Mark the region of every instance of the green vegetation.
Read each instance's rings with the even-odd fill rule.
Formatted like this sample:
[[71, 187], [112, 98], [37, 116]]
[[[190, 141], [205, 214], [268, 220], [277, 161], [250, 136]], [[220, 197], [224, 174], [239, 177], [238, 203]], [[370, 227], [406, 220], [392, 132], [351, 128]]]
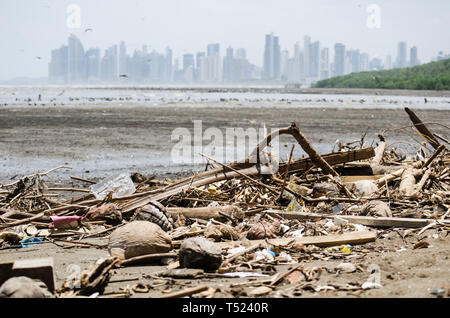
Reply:
[[450, 59], [439, 61], [413, 67], [398, 69], [353, 73], [343, 76], [335, 77], [317, 82], [311, 87], [322, 88], [367, 88], [390, 89], [436, 90], [450, 90]]

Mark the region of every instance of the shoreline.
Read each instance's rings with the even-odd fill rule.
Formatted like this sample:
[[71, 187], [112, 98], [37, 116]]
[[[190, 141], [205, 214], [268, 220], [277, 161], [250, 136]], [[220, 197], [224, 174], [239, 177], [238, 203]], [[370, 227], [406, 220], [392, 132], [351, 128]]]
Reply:
[[204, 93], [268, 93], [291, 94], [296, 94], [303, 95], [307, 94], [330, 95], [358, 95], [381, 96], [406, 96], [429, 97], [450, 97], [450, 90], [441, 91], [425, 90], [391, 89], [375, 89], [353, 88], [295, 88], [277, 87], [273, 85], [226, 86], [190, 85], [146, 85], [132, 84], [128, 85], [106, 84], [105, 85], [99, 84], [87, 85], [89, 84], [71, 85], [62, 85], [44, 84], [42, 85], [0, 85], [0, 88], [33, 88], [37, 89], [54, 88], [79, 89], [125, 90], [160, 91], [188, 91]]

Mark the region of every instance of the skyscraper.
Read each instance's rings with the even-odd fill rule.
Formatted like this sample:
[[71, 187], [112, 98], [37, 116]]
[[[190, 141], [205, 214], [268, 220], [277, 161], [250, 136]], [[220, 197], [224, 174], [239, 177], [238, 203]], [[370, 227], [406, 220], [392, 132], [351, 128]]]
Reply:
[[51, 51], [51, 60], [48, 66], [48, 71], [49, 83], [56, 84], [62, 84], [67, 83], [68, 79], [68, 49], [67, 45], [64, 45], [59, 48]]
[[222, 77], [222, 69], [220, 53], [220, 47], [219, 43], [214, 43], [216, 44], [209, 44], [207, 47], [207, 51], [208, 73], [208, 80], [212, 82], [217, 82], [221, 81]]
[[311, 44], [310, 43], [309, 56], [309, 76], [312, 78], [318, 78], [319, 76], [319, 70], [320, 50], [320, 41], [316, 41]]
[[411, 67], [415, 66], [419, 64], [418, 59], [417, 52], [417, 48], [416, 46], [412, 46], [410, 50], [410, 65]]
[[230, 82], [234, 80], [234, 55], [234, 51], [232, 47], [228, 47], [226, 50], [226, 54], [223, 60], [223, 80], [227, 82]]
[[320, 72], [320, 79], [325, 79], [329, 78], [330, 75], [329, 70], [329, 50], [328, 48], [324, 48], [321, 50], [320, 59], [320, 68], [319, 66]]
[[310, 54], [311, 38], [307, 35], [305, 35], [304, 38], [304, 48], [303, 53], [304, 51], [304, 58], [303, 56], [304, 62], [304, 74], [306, 78], [309, 78], [310, 76]]
[[172, 62], [173, 54], [171, 49], [168, 47], [166, 48], [165, 63], [165, 72], [164, 81], [167, 82], [171, 82], [173, 79], [173, 69]]
[[280, 75], [281, 59], [281, 55], [279, 43], [279, 38], [272, 33], [265, 36], [265, 44], [263, 74], [263, 78], [267, 80], [274, 80], [278, 79]]
[[69, 83], [79, 83], [85, 81], [85, 62], [84, 57], [85, 55], [83, 46], [79, 39], [75, 35], [71, 34], [68, 40], [68, 79]]
[[100, 49], [96, 48], [94, 49], [89, 49], [86, 53], [86, 58], [85, 56], [86, 64], [86, 78], [89, 83], [94, 83], [99, 81], [100, 79]]
[[334, 57], [334, 76], [340, 76], [344, 75], [345, 71], [345, 59], [346, 53], [345, 55], [346, 50], [345, 45], [340, 43], [336, 43], [334, 47], [334, 52], [335, 50]]
[[396, 67], [401, 68], [407, 67], [407, 47], [406, 42], [399, 42], [398, 44], [397, 59], [396, 63]]
[[347, 52], [350, 62], [351, 68], [350, 72], [360, 72], [360, 55], [359, 50], [350, 50]]
[[126, 46], [124, 41], [121, 41], [119, 48], [119, 75], [126, 74], [128, 73], [127, 64], [127, 57]]
[[368, 71], [369, 69], [369, 55], [366, 53], [361, 53], [360, 56], [360, 70], [361, 72]]

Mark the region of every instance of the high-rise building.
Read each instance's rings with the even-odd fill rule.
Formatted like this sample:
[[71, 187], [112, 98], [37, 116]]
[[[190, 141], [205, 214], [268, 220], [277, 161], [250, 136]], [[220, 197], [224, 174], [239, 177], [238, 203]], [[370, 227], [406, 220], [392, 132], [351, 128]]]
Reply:
[[205, 52], [197, 52], [196, 55], [196, 65], [195, 80], [203, 82], [206, 81], [207, 77], [206, 55]]
[[281, 55], [279, 43], [279, 38], [272, 33], [265, 36], [265, 44], [263, 74], [263, 78], [267, 80], [274, 80], [278, 79], [280, 75], [281, 59]]
[[410, 50], [410, 66], [412, 67], [418, 65], [419, 65], [417, 52], [417, 48], [416, 46], [412, 46]]
[[85, 77], [89, 83], [95, 83], [99, 81], [100, 79], [100, 49], [96, 48], [94, 49], [89, 49], [86, 53], [85, 59], [86, 61], [86, 73]]
[[399, 42], [398, 45], [397, 56], [396, 67], [398, 68], [402, 68], [407, 67], [407, 47], [406, 42]]
[[183, 71], [184, 71], [191, 67], [194, 68], [194, 55], [189, 53], [183, 55]]
[[320, 72], [320, 79], [326, 79], [330, 77], [329, 66], [329, 50], [328, 48], [324, 48], [321, 50], [320, 57], [320, 68], [319, 66]]
[[85, 55], [83, 46], [81, 42], [75, 35], [71, 34], [68, 40], [68, 79], [69, 83], [79, 83], [85, 81], [85, 62], [84, 57]]
[[212, 82], [217, 82], [221, 81], [222, 77], [222, 69], [220, 51], [220, 47], [219, 43], [214, 43], [216, 44], [209, 44], [207, 47], [207, 51], [208, 73], [208, 80]]
[[173, 54], [171, 49], [168, 47], [166, 48], [165, 63], [165, 72], [164, 81], [167, 82], [171, 82], [173, 79], [173, 71], [172, 62]]
[[304, 44], [303, 48], [304, 48], [303, 52], [304, 54], [303, 58], [304, 70], [304, 74], [305, 78], [309, 78], [311, 75], [310, 67], [311, 63], [310, 61], [311, 59], [311, 38], [307, 35], [305, 35], [304, 38]]
[[392, 69], [393, 65], [392, 67], [392, 57], [391, 55], [387, 55], [385, 60], [385, 64], [384, 69], [388, 69], [386, 70]]
[[319, 68], [320, 58], [320, 41], [316, 41], [311, 44], [310, 43], [309, 54], [309, 76], [314, 79], [317, 79], [319, 76], [319, 72], [320, 66]]
[[228, 47], [226, 50], [226, 54], [223, 60], [223, 80], [226, 82], [230, 82], [234, 80], [234, 51], [232, 47]]
[[288, 74], [289, 66], [288, 64], [289, 60], [289, 51], [287, 50], [283, 50], [281, 53], [281, 63], [280, 61], [281, 67], [280, 65], [281, 78], [284, 82], [285, 81], [289, 78]]
[[49, 83], [54, 84], [64, 84], [68, 82], [68, 46], [64, 45], [58, 49], [52, 50], [51, 55], [51, 60], [48, 67], [48, 73]]
[[237, 49], [236, 50], [235, 57], [238, 59], [244, 59], [248, 58], [246, 56], [246, 52], [245, 48], [239, 48]]
[[119, 48], [119, 75], [125, 75], [130, 76], [128, 75], [129, 71], [128, 68], [128, 64], [127, 51], [126, 46], [124, 41], [121, 41]]
[[334, 47], [334, 76], [340, 76], [344, 75], [345, 71], [345, 66], [346, 50], [345, 45], [340, 43], [336, 43]]
[[106, 50], [105, 49], [105, 54], [100, 63], [100, 76], [103, 81], [108, 82], [115, 82], [119, 79], [118, 70], [118, 62], [117, 45], [114, 45]]
[[349, 57], [350, 63], [350, 68], [349, 72], [353, 73], [358, 72], [360, 72], [360, 55], [359, 50], [351, 50], [347, 51], [347, 56]]
[[360, 63], [359, 68], [360, 72], [370, 71], [369, 70], [369, 55], [366, 53], [361, 53], [360, 56]]

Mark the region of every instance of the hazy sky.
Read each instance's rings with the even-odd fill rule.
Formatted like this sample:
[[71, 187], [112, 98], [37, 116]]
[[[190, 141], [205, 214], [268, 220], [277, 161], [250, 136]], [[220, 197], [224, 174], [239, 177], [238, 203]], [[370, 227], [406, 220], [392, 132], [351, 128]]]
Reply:
[[[300, 41], [303, 47], [303, 38], [306, 34], [332, 50], [334, 43], [342, 42], [349, 48], [357, 48], [364, 52], [384, 58], [386, 54], [391, 54], [395, 59], [397, 42], [403, 39], [410, 46], [417, 45], [420, 59], [426, 61], [437, 55], [440, 50], [450, 54], [450, 0], [372, 0], [368, 1], [354, 0], [158, 0], [0, 0], [0, 81], [20, 76], [35, 77], [46, 76], [51, 50], [67, 43], [68, 34], [73, 33], [79, 37], [85, 48], [98, 47], [104, 49], [125, 39], [129, 53], [145, 44], [162, 53], [168, 45], [172, 48], [176, 58], [187, 52], [205, 51], [208, 43], [221, 43], [222, 56], [227, 46], [246, 48], [249, 61], [261, 67], [264, 47], [264, 34], [273, 32], [280, 37], [281, 49], [289, 49], [291, 55], [296, 41]], [[77, 29], [69, 28], [67, 22], [69, 15], [66, 10], [70, 4], [79, 5], [81, 28]], [[376, 4], [380, 10], [380, 28], [368, 27], [367, 21], [373, 12], [367, 12], [369, 4]], [[94, 32], [85, 32], [85, 28], [92, 28]]]

